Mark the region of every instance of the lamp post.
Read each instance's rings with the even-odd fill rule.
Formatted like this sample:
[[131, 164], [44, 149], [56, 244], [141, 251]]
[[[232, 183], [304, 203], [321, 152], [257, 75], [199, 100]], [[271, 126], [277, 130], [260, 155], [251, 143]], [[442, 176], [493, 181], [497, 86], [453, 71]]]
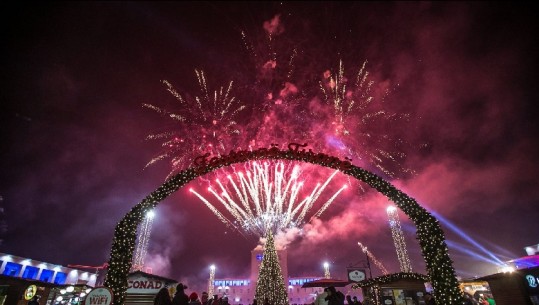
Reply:
[[324, 262], [323, 266], [324, 266], [325, 273], [324, 274], [325, 278], [327, 278], [327, 279], [331, 278], [331, 277], [329, 269], [329, 264], [328, 262]]
[[210, 267], [210, 275], [208, 283], [208, 296], [213, 296], [214, 292], [214, 288], [215, 272], [216, 266], [212, 264]]

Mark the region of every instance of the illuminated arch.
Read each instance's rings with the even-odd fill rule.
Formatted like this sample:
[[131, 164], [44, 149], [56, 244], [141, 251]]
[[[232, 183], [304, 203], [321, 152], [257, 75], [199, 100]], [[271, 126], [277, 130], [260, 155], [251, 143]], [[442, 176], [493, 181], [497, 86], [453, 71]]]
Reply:
[[174, 192], [196, 178], [222, 167], [254, 160], [267, 159], [275, 159], [301, 161], [339, 170], [343, 173], [364, 182], [387, 197], [415, 223], [417, 234], [429, 277], [435, 292], [437, 303], [444, 305], [457, 305], [462, 303], [462, 296], [448, 252], [444, 234], [437, 219], [422, 207], [414, 200], [380, 177], [368, 171], [353, 165], [347, 160], [343, 160], [320, 153], [315, 153], [310, 150], [306, 150], [307, 144], [290, 143], [287, 150], [281, 150], [273, 143], [271, 148], [262, 148], [252, 151], [232, 151], [227, 155], [212, 158], [208, 160], [209, 154], [195, 158], [194, 166], [175, 175], [130, 210], [116, 226], [110, 255], [109, 266], [105, 286], [111, 288], [114, 294], [114, 305], [120, 305], [124, 303], [127, 287], [127, 277], [131, 267], [133, 253], [135, 248], [137, 228], [147, 211], [154, 209], [156, 205]]

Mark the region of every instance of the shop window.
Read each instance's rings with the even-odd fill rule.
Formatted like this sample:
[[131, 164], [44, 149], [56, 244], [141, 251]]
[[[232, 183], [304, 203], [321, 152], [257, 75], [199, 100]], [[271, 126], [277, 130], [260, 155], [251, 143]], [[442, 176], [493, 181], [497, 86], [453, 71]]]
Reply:
[[55, 277], [54, 280], [54, 284], [58, 284], [61, 285], [65, 284], [67, 278], [67, 274], [62, 272], [57, 272]]
[[23, 273], [22, 278], [29, 279], [36, 279], [37, 276], [39, 271], [39, 268], [31, 266], [26, 266]]
[[20, 264], [15, 263], [11, 262], [7, 262], [3, 273], [4, 275], [11, 276], [15, 277], [18, 276], [22, 268], [22, 265]]
[[54, 272], [53, 270], [43, 269], [40, 277], [39, 280], [45, 282], [51, 282], [54, 274]]

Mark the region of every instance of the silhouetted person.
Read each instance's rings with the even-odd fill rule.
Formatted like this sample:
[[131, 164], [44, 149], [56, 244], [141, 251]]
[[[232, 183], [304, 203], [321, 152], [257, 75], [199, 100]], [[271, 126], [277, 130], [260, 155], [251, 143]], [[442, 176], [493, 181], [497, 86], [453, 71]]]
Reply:
[[426, 293], [425, 294], [424, 300], [425, 298], [425, 304], [428, 305], [436, 305], [436, 303], [431, 293], [428, 292]]
[[189, 305], [202, 305], [198, 297], [198, 294], [196, 292], [192, 292], [189, 297]]
[[185, 286], [181, 283], [180, 282], [177, 286], [175, 295], [173, 299], [172, 300], [172, 305], [188, 305], [189, 301], [189, 299], [184, 290], [188, 287], [186, 286]]
[[202, 305], [210, 305], [211, 303], [210, 299], [209, 301], [209, 297], [208, 293], [204, 291], [201, 296], [201, 301]]
[[154, 305], [171, 305], [172, 303], [169, 292], [167, 288], [161, 288], [156, 295], [154, 299]]
[[314, 305], [328, 305], [328, 301], [326, 299], [328, 296], [328, 288], [324, 288], [324, 289], [323, 293], [319, 294], [316, 298], [314, 302]]
[[335, 287], [331, 286], [329, 287], [328, 288], [328, 295], [326, 298], [327, 302], [328, 300], [328, 305], [344, 305], [345, 296], [344, 295], [342, 292], [336, 290]]

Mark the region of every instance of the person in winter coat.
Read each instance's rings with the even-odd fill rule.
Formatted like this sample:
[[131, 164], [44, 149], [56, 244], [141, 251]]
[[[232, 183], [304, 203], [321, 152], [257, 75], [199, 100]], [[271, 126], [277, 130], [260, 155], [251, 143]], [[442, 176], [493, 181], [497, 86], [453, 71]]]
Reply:
[[314, 305], [328, 305], [328, 301], [326, 299], [328, 296], [328, 288], [324, 288], [324, 289], [323, 293], [319, 294], [316, 298], [314, 302]]
[[186, 286], [181, 283], [179, 283], [176, 288], [176, 292], [174, 297], [172, 300], [172, 305], [188, 305], [189, 301], [189, 299], [185, 292], [185, 289], [187, 289], [187, 286]]
[[342, 292], [336, 290], [335, 287], [331, 286], [329, 287], [328, 288], [328, 295], [326, 298], [327, 302], [328, 300], [328, 305], [344, 305], [345, 296], [344, 295]]
[[196, 292], [192, 292], [189, 297], [189, 305], [202, 305], [199, 299], [198, 298], [198, 294]]
[[168, 289], [164, 287], [165, 288], [161, 288], [154, 298], [154, 305], [172, 305], [172, 303]]

